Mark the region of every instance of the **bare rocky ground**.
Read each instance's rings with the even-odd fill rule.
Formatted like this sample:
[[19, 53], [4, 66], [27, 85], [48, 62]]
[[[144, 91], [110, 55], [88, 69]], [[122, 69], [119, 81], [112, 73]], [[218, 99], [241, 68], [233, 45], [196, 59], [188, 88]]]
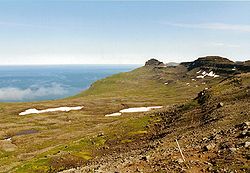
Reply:
[[[149, 134], [139, 136], [137, 140], [132, 142], [121, 145], [109, 142], [108, 146], [98, 151], [100, 153], [98, 157], [88, 162], [85, 166], [64, 171], [62, 173], [103, 172], [115, 172], [119, 173], [128, 172], [184, 172], [197, 173], [202, 172], [229, 173], [250, 172], [250, 104], [250, 91], [249, 80], [250, 74], [239, 75], [226, 79], [219, 84], [207, 90], [202, 91], [195, 99], [182, 105], [178, 105], [155, 112], [151, 113], [152, 122], [148, 127]], [[176, 142], [177, 140], [183, 153], [185, 161], [183, 160]]]

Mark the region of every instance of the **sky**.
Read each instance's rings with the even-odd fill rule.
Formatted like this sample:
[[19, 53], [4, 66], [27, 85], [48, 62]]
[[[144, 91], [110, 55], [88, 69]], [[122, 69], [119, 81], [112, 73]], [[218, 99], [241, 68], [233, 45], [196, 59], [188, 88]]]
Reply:
[[190, 61], [202, 56], [213, 55], [223, 56], [235, 61], [239, 60], [241, 61], [250, 59], [250, 2], [170, 2], [140, 1], [136, 2], [130, 1], [125, 2], [109, 1], [82, 1], [76, 0], [72, 1], [26, 0], [0, 0], [0, 65], [39, 64], [143, 64], [148, 58], [156, 58], [165, 62], [179, 62]]

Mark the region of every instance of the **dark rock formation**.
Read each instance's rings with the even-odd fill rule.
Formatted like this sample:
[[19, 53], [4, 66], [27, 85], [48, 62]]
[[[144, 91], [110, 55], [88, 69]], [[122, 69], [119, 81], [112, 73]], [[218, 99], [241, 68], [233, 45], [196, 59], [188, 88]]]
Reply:
[[149, 60], [145, 63], [145, 66], [164, 66], [164, 63], [159, 61], [156, 59], [153, 58]]
[[206, 57], [202, 57], [192, 62], [185, 62], [180, 64], [183, 65], [187, 67], [189, 71], [195, 68], [200, 68], [206, 70], [213, 70], [218, 72], [219, 73], [225, 73], [229, 74], [230, 73], [245, 72], [250, 72], [250, 68], [249, 61], [241, 62], [234, 62], [226, 58], [225, 58], [218, 56], [208, 56]]

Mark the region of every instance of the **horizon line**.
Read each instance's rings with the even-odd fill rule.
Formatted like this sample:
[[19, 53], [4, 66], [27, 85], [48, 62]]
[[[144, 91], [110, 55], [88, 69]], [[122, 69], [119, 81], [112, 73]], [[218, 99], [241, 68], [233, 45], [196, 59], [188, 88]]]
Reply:
[[102, 64], [0, 64], [0, 66], [56, 66], [71, 65], [144, 65], [140, 63], [141, 64], [117, 64], [119, 63], [109, 64], [106, 63]]

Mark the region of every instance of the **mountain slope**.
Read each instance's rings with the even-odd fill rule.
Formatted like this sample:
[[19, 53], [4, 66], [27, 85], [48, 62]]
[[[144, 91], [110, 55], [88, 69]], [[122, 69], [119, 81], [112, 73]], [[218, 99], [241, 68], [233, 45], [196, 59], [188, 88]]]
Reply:
[[[242, 109], [244, 115], [249, 112], [249, 95], [245, 93], [249, 90], [249, 74], [244, 70], [239, 70], [235, 73], [227, 73], [229, 66], [219, 66], [220, 62], [214, 62], [210, 59], [209, 64], [189, 68], [190, 64], [198, 62], [184, 63], [175, 67], [148, 65], [126, 73], [122, 73], [97, 81], [87, 90], [75, 96], [59, 100], [27, 103], [0, 103], [0, 124], [1, 130], [0, 139], [0, 171], [5, 172], [56, 172], [77, 167], [85, 173], [94, 169], [105, 172], [120, 171], [126, 171], [134, 172], [142, 170], [146, 172], [166, 171], [171, 172], [178, 171], [182, 168], [190, 172], [194, 166], [198, 172], [209, 159], [200, 160], [195, 167], [191, 156], [187, 156], [188, 161], [183, 164], [178, 162], [179, 152], [176, 148], [175, 140], [177, 137], [181, 146], [188, 145], [183, 148], [185, 157], [188, 151], [196, 158], [196, 152], [201, 153], [206, 143], [197, 144], [203, 138], [213, 134], [213, 127], [225, 126], [230, 129], [234, 126], [250, 119], [248, 113], [243, 119], [238, 110]], [[58, 112], [21, 116], [17, 115], [24, 110], [31, 108], [43, 109], [64, 106], [77, 106], [79, 105], [85, 106], [82, 110], [69, 112]], [[116, 112], [122, 109], [141, 106], [164, 106], [162, 110], [153, 111], [148, 113], [127, 113], [118, 117], [105, 117], [104, 115]], [[248, 163], [243, 155], [239, 155], [244, 164]], [[224, 105], [218, 109], [217, 106], [221, 101]], [[244, 62], [244, 69], [250, 68]], [[11, 141], [3, 140], [11, 136]], [[205, 94], [197, 94], [204, 90]], [[246, 142], [244, 137], [240, 142]], [[224, 60], [231, 65], [231, 61]], [[220, 165], [226, 165], [223, 161]], [[216, 169], [210, 165], [211, 169]], [[189, 147], [195, 145], [195, 148]]]
[[[86, 166], [79, 169], [65, 172], [87, 172], [95, 170], [97, 172], [188, 172], [192, 173], [207, 172], [250, 172], [249, 150], [250, 121], [250, 73], [244, 73], [226, 79], [206, 90], [201, 91], [194, 99], [183, 104], [173, 106], [156, 112], [148, 113], [151, 118], [151, 123], [148, 127], [148, 133], [136, 141], [119, 146], [115, 148], [109, 149], [110, 153], [107, 150], [107, 155], [98, 157], [91, 162]], [[177, 139], [185, 158], [185, 162], [183, 161], [179, 150], [177, 146], [176, 139]]]

